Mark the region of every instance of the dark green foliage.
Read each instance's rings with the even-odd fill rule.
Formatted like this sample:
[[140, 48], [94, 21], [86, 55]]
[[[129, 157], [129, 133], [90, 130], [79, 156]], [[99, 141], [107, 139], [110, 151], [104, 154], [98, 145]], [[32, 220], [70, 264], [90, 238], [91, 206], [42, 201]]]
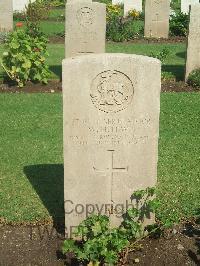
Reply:
[[90, 265], [98, 265], [101, 263], [108, 263], [109, 265], [113, 265], [117, 263], [118, 259], [118, 254], [125, 248], [129, 245], [131, 240], [135, 240], [142, 235], [142, 223], [141, 223], [149, 212], [154, 212], [159, 205], [157, 200], [153, 198], [155, 192], [155, 188], [147, 188], [146, 190], [136, 191], [132, 196], [133, 199], [136, 200], [136, 207], [131, 208], [127, 210], [126, 214], [124, 215], [124, 219], [120, 227], [116, 228], [110, 227], [109, 218], [104, 215], [93, 215], [89, 217], [81, 223], [76, 229], [75, 236], [83, 240], [78, 242], [69, 239], [64, 241], [63, 248], [63, 253], [73, 252], [78, 260], [90, 263]]
[[187, 83], [193, 87], [198, 88], [200, 89], [200, 69], [195, 69], [197, 70], [192, 71], [189, 75], [187, 82]]
[[154, 52], [151, 53], [150, 56], [158, 59], [163, 63], [161, 64], [165, 63], [166, 59], [169, 57], [170, 53], [170, 49], [166, 47], [164, 47], [161, 51], [156, 53]]
[[187, 33], [189, 21], [189, 15], [179, 12], [175, 13], [177, 14], [171, 16], [170, 19], [170, 34], [173, 36], [187, 36]]
[[133, 11], [129, 13], [129, 14], [125, 19], [123, 12], [123, 6], [121, 5], [107, 5], [107, 21], [106, 36], [107, 40], [112, 40], [110, 41], [118, 42], [127, 41], [139, 36], [141, 34], [142, 36], [143, 31], [143, 27], [142, 22], [140, 25], [140, 21], [138, 21], [140, 18], [140, 13], [133, 10]]

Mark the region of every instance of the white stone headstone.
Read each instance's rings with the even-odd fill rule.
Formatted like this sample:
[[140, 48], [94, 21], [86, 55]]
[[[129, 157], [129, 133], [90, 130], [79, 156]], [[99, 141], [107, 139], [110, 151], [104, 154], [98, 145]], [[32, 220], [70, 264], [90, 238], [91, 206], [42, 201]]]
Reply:
[[199, 0], [181, 0], [181, 12], [186, 14], [190, 13], [189, 12], [190, 5], [199, 3]]
[[124, 0], [124, 15], [127, 16], [129, 12], [129, 11], [134, 10], [139, 11], [137, 12], [142, 12], [142, 0]]
[[74, 3], [66, 3], [66, 27], [65, 50], [65, 56], [68, 57], [79, 55], [94, 53], [101, 53], [105, 52], [106, 27], [106, 6], [105, 4], [88, 1], [77, 1]]
[[5, 31], [11, 31], [13, 28], [13, 7], [12, 0], [0, 0], [0, 32]]
[[63, 96], [64, 128], [64, 161], [65, 183], [64, 187], [65, 201], [65, 213], [66, 229], [68, 233], [72, 227], [77, 225], [91, 213], [110, 215], [112, 225], [120, 225], [122, 212], [118, 213], [118, 206], [125, 212], [133, 192], [137, 190], [155, 186], [157, 179], [158, 143], [159, 131], [160, 90], [161, 86], [161, 65], [159, 60], [143, 56], [119, 54], [96, 54], [67, 59], [63, 60]]
[[124, 0], [112, 0], [112, 5], [123, 4], [124, 4]]
[[[20, 12], [24, 11], [26, 6], [28, 6], [28, 5], [30, 1], [28, 0], [13, 0], [13, 9], [14, 11], [18, 11]], [[31, 2], [35, 2], [35, 0], [31, 0]]]
[[145, 37], [156, 38], [168, 38], [169, 32], [169, 25], [170, 5], [170, 0], [146, 0], [145, 5]]
[[200, 4], [196, 4], [191, 6], [190, 17], [189, 30], [187, 47], [187, 51], [186, 68], [186, 72], [185, 79], [187, 80], [188, 77], [191, 72], [196, 69], [200, 68]]

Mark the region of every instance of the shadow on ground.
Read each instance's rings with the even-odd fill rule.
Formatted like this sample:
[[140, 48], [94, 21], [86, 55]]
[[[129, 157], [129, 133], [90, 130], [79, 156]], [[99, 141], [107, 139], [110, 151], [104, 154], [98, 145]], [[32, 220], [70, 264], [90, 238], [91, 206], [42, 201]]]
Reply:
[[170, 72], [176, 77], [176, 81], [182, 81], [184, 80], [185, 72], [185, 66], [181, 65], [163, 65], [162, 67], [162, 71], [169, 72]]
[[30, 165], [24, 167], [24, 172], [35, 190], [38, 195], [52, 217], [55, 225], [60, 224], [60, 223], [64, 224], [64, 168], [62, 164], [42, 164], [40, 165]]
[[188, 222], [185, 227], [184, 234], [191, 238], [195, 238], [195, 243], [197, 250], [196, 254], [194, 251], [190, 250], [188, 250], [188, 254], [190, 258], [194, 261], [196, 265], [200, 265], [200, 209], [198, 209], [197, 211], [197, 215], [199, 216], [198, 220], [197, 218], [194, 224], [194, 222]]
[[181, 58], [184, 58], [185, 60], [186, 56], [186, 51], [182, 52], [175, 53], [177, 54], [175, 55]]
[[52, 65], [54, 66], [49, 66], [50, 71], [54, 73], [57, 77], [58, 76], [59, 79], [62, 80], [62, 66], [60, 65]]

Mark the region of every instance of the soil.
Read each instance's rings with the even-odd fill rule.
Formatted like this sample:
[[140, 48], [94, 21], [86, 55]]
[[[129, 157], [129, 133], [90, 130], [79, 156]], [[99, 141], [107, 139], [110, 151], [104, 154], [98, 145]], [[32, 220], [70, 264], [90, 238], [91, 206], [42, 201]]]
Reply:
[[[58, 93], [62, 92], [62, 82], [60, 81], [50, 81], [47, 85], [35, 84], [28, 82], [26, 86], [23, 88], [18, 88], [17, 86], [10, 84], [0, 84], [0, 93]], [[188, 85], [183, 82], [178, 82], [171, 81], [167, 82], [162, 83], [162, 92], [196, 92], [200, 91], [200, 89], [198, 88], [194, 88]]]
[[[49, 225], [43, 226], [30, 225], [28, 226], [22, 226], [0, 225], [0, 265], [3, 266], [36, 266], [43, 265], [41, 266], [74, 265], [79, 265], [72, 259], [72, 255], [67, 257], [62, 254], [61, 248], [64, 237], [62, 226], [56, 228]], [[137, 244], [140, 248], [136, 251], [130, 253], [122, 258], [120, 265], [133, 265], [137, 264], [138, 266], [149, 265], [157, 266], [168, 265], [172, 266], [195, 265], [200, 265], [200, 223], [189, 222], [176, 228], [175, 228], [163, 236], [158, 238], [146, 238]]]
[[14, 84], [6, 83], [0, 84], [0, 93], [53, 93], [62, 92], [62, 83], [59, 81], [51, 81], [46, 85], [44, 85], [39, 83], [35, 84], [30, 82], [27, 83], [25, 87], [21, 88], [19, 88], [15, 85]]
[[[157, 39], [151, 38], [137, 38], [127, 41], [121, 42], [119, 42], [123, 44], [140, 43], [162, 43], [166, 44], [169, 43], [185, 43], [187, 39], [185, 38], [187, 37], [176, 36], [174, 37], [170, 37], [167, 39], [161, 38]], [[63, 44], [65, 41], [65, 37], [63, 33], [62, 35], [58, 35], [52, 36], [49, 37], [49, 42], [51, 43], [58, 44]], [[108, 41], [108, 43], [115, 43], [116, 45], [116, 42]]]

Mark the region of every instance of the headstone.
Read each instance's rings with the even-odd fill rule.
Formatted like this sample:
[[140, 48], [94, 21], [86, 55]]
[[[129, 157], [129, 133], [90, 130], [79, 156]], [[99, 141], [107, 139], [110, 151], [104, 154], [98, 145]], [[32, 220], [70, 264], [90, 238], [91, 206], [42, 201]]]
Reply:
[[[20, 12], [25, 11], [25, 7], [29, 4], [30, 1], [28, 0], [13, 0], [13, 10], [16, 11]], [[32, 1], [30, 2], [35, 2], [35, 0], [30, 0]]]
[[189, 30], [187, 47], [187, 51], [186, 68], [186, 72], [185, 79], [187, 80], [188, 77], [191, 72], [196, 69], [200, 68], [200, 4], [196, 4], [191, 6], [190, 17]]
[[80, 2], [92, 2], [92, 0], [67, 0], [67, 3], [71, 3]]
[[112, 5], [124, 4], [124, 1], [126, 0], [112, 0]]
[[145, 7], [145, 37], [152, 38], [168, 38], [169, 32], [169, 23], [170, 5], [170, 1], [168, 0], [146, 0]]
[[112, 225], [119, 225], [121, 221], [121, 216], [130, 202], [130, 197], [135, 190], [156, 186], [157, 174], [159, 119], [161, 76], [161, 65], [159, 60], [143, 56], [119, 54], [98, 54], [82, 56], [63, 60], [63, 78], [64, 142], [64, 152], [65, 186], [64, 184], [66, 229], [68, 233], [91, 213], [110, 215]]
[[88, 1], [78, 1], [74, 3], [66, 3], [66, 26], [65, 49], [65, 57], [72, 57], [78, 55], [88, 54], [93, 53], [105, 53], [106, 25], [106, 4], [92, 2], [87, 0]]
[[0, 32], [4, 32], [11, 31], [13, 28], [13, 7], [12, 0], [0, 0]]
[[142, 12], [142, 0], [124, 0], [124, 15], [127, 16], [129, 12], [129, 11], [134, 10], [139, 11], [137, 12]]
[[181, 0], [181, 12], [185, 14], [188, 14], [189, 13], [190, 5], [199, 3], [199, 0]]

